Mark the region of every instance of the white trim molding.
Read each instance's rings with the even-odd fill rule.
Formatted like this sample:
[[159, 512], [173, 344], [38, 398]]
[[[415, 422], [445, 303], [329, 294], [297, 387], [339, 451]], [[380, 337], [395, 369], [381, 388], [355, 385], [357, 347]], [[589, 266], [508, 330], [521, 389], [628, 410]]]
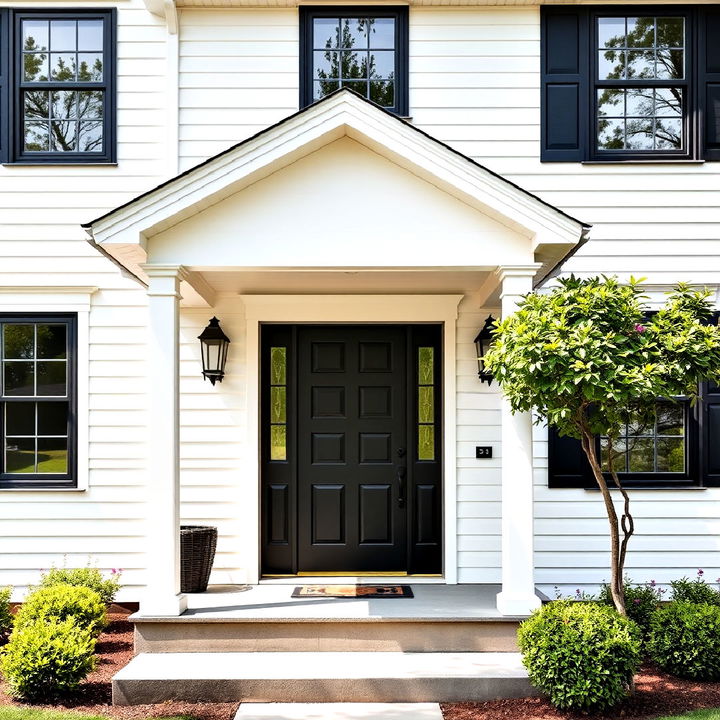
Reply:
[[256, 568], [247, 568], [249, 584], [257, 584], [260, 576], [260, 465], [259, 461], [260, 433], [259, 364], [261, 323], [315, 323], [319, 324], [388, 323], [441, 323], [443, 327], [443, 472], [443, 575], [445, 584], [457, 584], [457, 487], [456, 474], [457, 458], [456, 435], [456, 323], [461, 295], [240, 295], [245, 307], [248, 439], [247, 475], [256, 478], [247, 502], [256, 504], [255, 521], [242, 529], [244, 547], [255, 548]]

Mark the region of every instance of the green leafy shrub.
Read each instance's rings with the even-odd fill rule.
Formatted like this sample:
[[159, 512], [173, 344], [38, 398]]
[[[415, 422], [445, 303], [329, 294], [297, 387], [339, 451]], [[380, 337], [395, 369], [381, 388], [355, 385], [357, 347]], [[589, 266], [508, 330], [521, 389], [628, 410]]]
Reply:
[[542, 607], [520, 626], [518, 640], [523, 656], [523, 661], [533, 685], [548, 695], [551, 702], [559, 709], [588, 712], [611, 709], [626, 697], [640, 661], [640, 634], [636, 625], [630, 620], [621, 616], [613, 609], [600, 604], [570, 601], [556, 601]]
[[[625, 605], [628, 617], [636, 623], [641, 631], [643, 642], [646, 642], [649, 636], [652, 616], [659, 606], [665, 591], [657, 586], [654, 580], [644, 584], [634, 584], [629, 577], [625, 577], [623, 582], [624, 590]], [[609, 585], [603, 584], [599, 594], [599, 602], [609, 606], [614, 607]]]
[[75, 688], [94, 667], [95, 639], [90, 631], [80, 627], [71, 619], [61, 621], [51, 618], [43, 618], [15, 628], [0, 656], [0, 667], [7, 683], [11, 695], [30, 700], [38, 700], [54, 696]]
[[70, 619], [80, 628], [89, 630], [96, 637], [106, 625], [106, 607], [97, 592], [85, 587], [60, 584], [48, 587], [42, 587], [35, 590], [28, 596], [16, 614], [15, 627], [21, 627], [39, 620], [49, 621], [55, 619], [59, 621]]
[[112, 569], [110, 578], [105, 578], [98, 567], [88, 566], [81, 568], [60, 568], [54, 567], [47, 571], [41, 578], [40, 587], [48, 587], [60, 584], [86, 587], [98, 593], [106, 606], [113, 602], [120, 587], [121, 570]]
[[677, 676], [701, 680], [720, 680], [720, 606], [682, 602], [673, 602], [654, 613], [651, 625], [650, 648], [651, 656], [663, 669]]
[[0, 643], [4, 642], [12, 630], [14, 619], [10, 609], [10, 599], [12, 592], [12, 587], [0, 587]]
[[704, 579], [704, 571], [700, 568], [695, 579], [691, 580], [685, 577], [670, 583], [673, 590], [672, 599], [677, 602], [682, 602], [720, 606], [720, 592], [711, 585], [707, 584]]

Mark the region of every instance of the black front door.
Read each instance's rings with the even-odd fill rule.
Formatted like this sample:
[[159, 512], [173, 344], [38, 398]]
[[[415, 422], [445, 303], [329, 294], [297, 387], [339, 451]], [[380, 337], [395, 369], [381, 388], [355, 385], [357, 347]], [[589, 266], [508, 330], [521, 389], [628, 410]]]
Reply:
[[322, 326], [264, 326], [262, 373], [263, 476], [262, 481], [263, 570], [264, 574], [394, 572], [440, 573], [441, 545], [439, 327], [386, 325]]

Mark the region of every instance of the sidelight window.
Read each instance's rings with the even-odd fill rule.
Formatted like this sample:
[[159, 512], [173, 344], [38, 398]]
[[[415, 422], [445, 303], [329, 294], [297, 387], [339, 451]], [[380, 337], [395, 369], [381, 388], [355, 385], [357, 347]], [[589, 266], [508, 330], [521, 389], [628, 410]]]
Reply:
[[270, 459], [277, 461], [287, 460], [287, 347], [271, 347], [270, 358]]

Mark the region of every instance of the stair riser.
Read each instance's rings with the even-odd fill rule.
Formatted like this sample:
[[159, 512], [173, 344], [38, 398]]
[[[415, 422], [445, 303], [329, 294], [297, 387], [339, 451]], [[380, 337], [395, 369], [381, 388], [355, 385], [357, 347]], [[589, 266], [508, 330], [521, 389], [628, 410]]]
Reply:
[[234, 623], [214, 622], [195, 623], [175, 622], [142, 622], [135, 625], [135, 653], [180, 652], [358, 652], [364, 651], [397, 652], [517, 652], [516, 634], [518, 625], [512, 622], [348, 622]]
[[168, 701], [197, 702], [429, 702], [480, 702], [495, 699], [525, 697], [538, 695], [527, 679], [517, 678], [411, 678], [334, 679], [325, 678], [316, 680], [309, 679], [277, 680], [217, 680], [112, 680], [113, 705], [131, 705], [157, 703]]

